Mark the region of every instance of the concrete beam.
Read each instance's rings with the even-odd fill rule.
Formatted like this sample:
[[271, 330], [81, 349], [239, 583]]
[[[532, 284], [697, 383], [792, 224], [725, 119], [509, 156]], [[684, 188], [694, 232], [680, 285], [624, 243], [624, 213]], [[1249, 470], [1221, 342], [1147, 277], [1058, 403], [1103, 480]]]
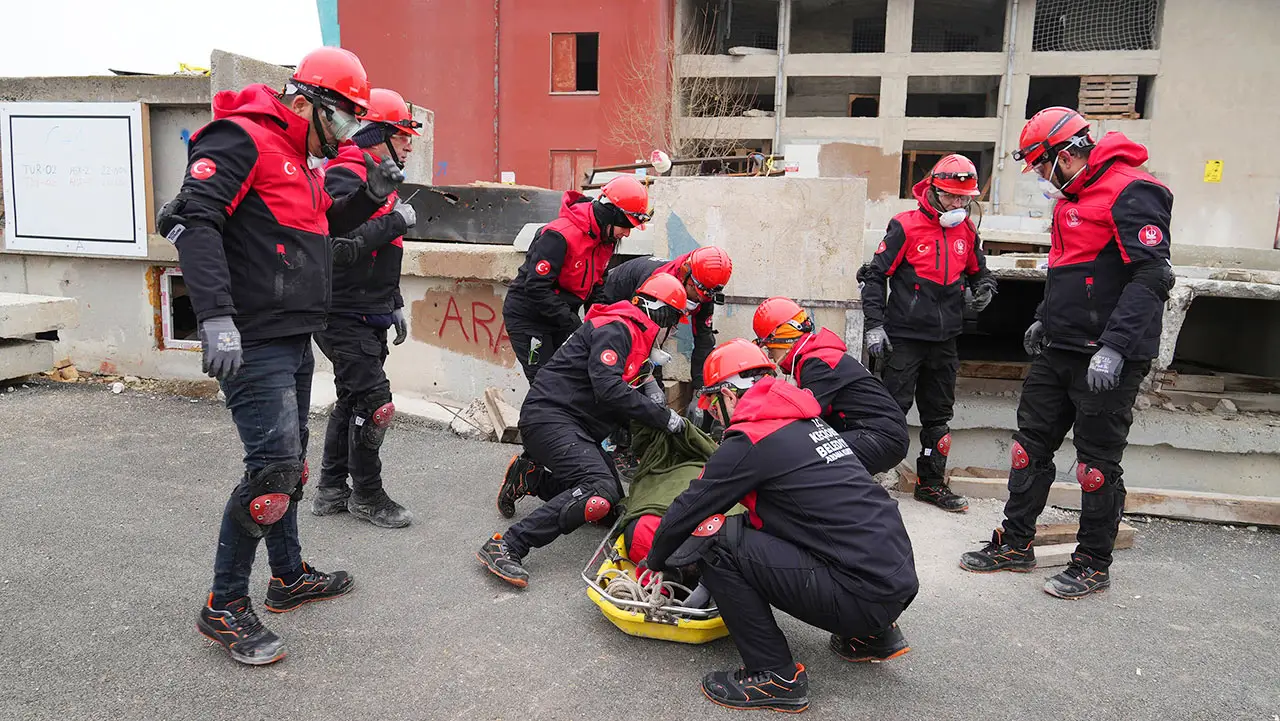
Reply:
[[775, 52], [769, 54], [739, 56], [686, 54], [677, 56], [676, 69], [678, 77], [776, 77], [777, 59]]
[[728, 138], [751, 139], [771, 139], [774, 133], [774, 119], [770, 117], [739, 117], [704, 118], [696, 117], [680, 117], [676, 119], [679, 136], [687, 138]]
[[1040, 52], [1027, 52], [1030, 47], [1024, 47], [1017, 55], [1015, 65], [1017, 72], [1038, 76], [1117, 75], [1159, 75], [1161, 61], [1160, 51]]
[[883, 131], [884, 121], [878, 118], [815, 117], [795, 118], [788, 117], [782, 120], [782, 132], [785, 140], [824, 140], [828, 139], [845, 141], [856, 140], [863, 144], [879, 145]]
[[0, 293], [0, 338], [16, 338], [54, 330], [58, 330], [75, 326], [78, 321], [77, 300], [73, 298], [9, 293]]
[[892, 0], [888, 3], [886, 19], [885, 50], [892, 53], [910, 53], [911, 47], [915, 0]]
[[798, 76], [835, 77], [871, 77], [900, 75], [917, 76], [1000, 76], [1005, 70], [1005, 56], [1001, 53], [809, 53], [787, 54], [787, 76], [792, 77]]
[[0, 339], [0, 380], [8, 380], [45, 371], [53, 367], [54, 359], [54, 343], [45, 341], [29, 341], [6, 339]]
[[1004, 53], [949, 52], [947, 53], [912, 53], [906, 56], [905, 69], [908, 74], [914, 76], [998, 76], [1004, 74], [1006, 67], [1006, 57]]
[[228, 90], [237, 91], [251, 84], [264, 83], [275, 89], [283, 89], [292, 72], [287, 68], [221, 50], [215, 50], [211, 54], [211, 70], [209, 82], [212, 93]]
[[907, 117], [906, 122], [905, 139], [911, 141], [941, 141], [986, 142], [995, 143], [999, 136], [1000, 126], [1000, 118], [917, 118]]
[[195, 104], [208, 105], [211, 101], [209, 77], [199, 76], [80, 76], [76, 77], [38, 77], [4, 78], [0, 86], [0, 102], [141, 102], [155, 104]]

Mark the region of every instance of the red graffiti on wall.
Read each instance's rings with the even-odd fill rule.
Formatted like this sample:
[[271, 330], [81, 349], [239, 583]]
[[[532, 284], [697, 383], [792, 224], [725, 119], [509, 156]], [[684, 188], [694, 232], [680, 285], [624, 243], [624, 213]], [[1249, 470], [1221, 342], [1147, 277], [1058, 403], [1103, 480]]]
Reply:
[[417, 340], [511, 368], [516, 362], [501, 314], [502, 300], [489, 285], [463, 285], [452, 291], [430, 291], [419, 301], [412, 303], [413, 335]]

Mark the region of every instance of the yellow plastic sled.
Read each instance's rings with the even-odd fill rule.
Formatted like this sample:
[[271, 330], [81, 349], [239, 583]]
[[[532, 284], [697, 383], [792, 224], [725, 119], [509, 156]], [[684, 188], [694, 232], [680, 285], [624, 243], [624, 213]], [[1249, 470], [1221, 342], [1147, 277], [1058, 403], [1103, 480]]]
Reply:
[[612, 531], [605, 538], [582, 572], [582, 577], [587, 586], [587, 595], [600, 609], [607, 619], [623, 632], [633, 636], [690, 644], [703, 644], [728, 635], [728, 631], [716, 607], [704, 608], [693, 608], [664, 604], [655, 605], [645, 600], [636, 600], [633, 593], [610, 592], [608, 588], [612, 580], [616, 581], [618, 590], [625, 585], [629, 591], [640, 586], [635, 581], [635, 566], [626, 556], [624, 538], [619, 534], [615, 543], [611, 544]]

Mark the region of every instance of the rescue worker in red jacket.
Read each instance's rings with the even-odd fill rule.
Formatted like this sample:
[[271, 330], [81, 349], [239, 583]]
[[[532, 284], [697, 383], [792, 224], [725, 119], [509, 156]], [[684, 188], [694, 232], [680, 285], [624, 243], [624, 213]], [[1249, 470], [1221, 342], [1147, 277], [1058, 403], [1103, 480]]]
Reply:
[[307, 422], [313, 367], [311, 334], [323, 330], [329, 303], [332, 261], [350, 258], [353, 241], [329, 236], [347, 234], [370, 217], [404, 177], [395, 164], [366, 162], [369, 177], [358, 192], [335, 203], [325, 191], [317, 167], [321, 156], [336, 157], [338, 144], [355, 133], [369, 95], [366, 73], [356, 55], [338, 48], [321, 48], [303, 58], [282, 94], [262, 84], [216, 94], [213, 100], [213, 121], [198, 131], [188, 146], [189, 165], [178, 196], [163, 207], [157, 220], [160, 232], [176, 245], [203, 343], [203, 370], [219, 380], [244, 447], [245, 471], [223, 511], [215, 558], [213, 587], [197, 618], [197, 630], [223, 646], [235, 661], [255, 665], [271, 663], [285, 656], [283, 641], [259, 622], [247, 593], [258, 542], [265, 536], [271, 572], [264, 605], [272, 612], [289, 611], [304, 603], [339, 596], [351, 590], [354, 579], [344, 571], [325, 574], [302, 560], [296, 515], [306, 479]]
[[968, 216], [972, 199], [979, 195], [975, 165], [962, 155], [945, 156], [913, 190], [919, 208], [898, 214], [890, 221], [885, 237], [863, 275], [862, 299], [865, 319], [865, 341], [871, 357], [888, 360], [883, 365], [884, 383], [905, 413], [918, 402], [921, 427], [915, 498], [954, 513], [968, 510], [967, 500], [951, 491], [945, 481], [946, 461], [950, 448], [950, 430], [959, 362], [956, 340], [962, 331], [966, 281], [973, 289], [969, 309], [977, 313], [986, 308], [995, 293], [996, 281], [987, 269], [974, 222]]
[[1032, 540], [1056, 473], [1053, 456], [1071, 430], [1076, 451], [1075, 477], [1083, 490], [1077, 547], [1067, 568], [1047, 580], [1043, 590], [1061, 598], [1076, 598], [1109, 588], [1112, 554], [1126, 496], [1121, 464], [1138, 389], [1160, 347], [1163, 308], [1175, 281], [1170, 259], [1172, 192], [1140, 167], [1149, 159], [1146, 148], [1113, 131], [1094, 143], [1088, 121], [1073, 109], [1054, 107], [1041, 111], [1025, 124], [1014, 158], [1038, 173], [1043, 192], [1055, 201], [1045, 295], [1024, 338], [1025, 350], [1034, 357], [1020, 396], [1003, 526], [981, 550], [962, 554], [961, 567], [974, 572], [1029, 571], [1036, 565]]
[[634, 387], [649, 362], [660, 330], [673, 328], [683, 315], [687, 298], [681, 283], [670, 275], [657, 274], [644, 283], [631, 300], [589, 309], [584, 323], [537, 375], [522, 406], [519, 425], [526, 455], [545, 471], [531, 475], [527, 492], [543, 499], [547, 503], [484, 544], [476, 556], [491, 572], [521, 589], [529, 583], [522, 561], [531, 549], [544, 546], [588, 522], [607, 518], [624, 493], [616, 469], [600, 442], [620, 426], [635, 421], [674, 433], [684, 431], [685, 418], [665, 406], [663, 395], [648, 393]]
[[566, 191], [559, 217], [539, 230], [526, 253], [526, 258], [509, 288], [503, 306], [504, 323], [514, 352], [531, 384], [539, 369], [550, 360], [563, 342], [582, 322], [577, 312], [602, 279], [617, 245], [634, 228], [642, 228], [651, 216], [647, 189], [635, 176], [623, 175], [608, 181], [594, 200], [576, 191]]
[[[713, 597], [744, 663], [738, 671], [709, 673], [702, 681], [702, 691], [712, 702], [735, 709], [764, 708], [798, 713], [809, 706], [805, 666], [796, 663], [771, 611], [775, 607], [800, 620], [831, 632], [830, 648], [847, 661], [881, 661], [900, 656], [910, 649], [895, 622], [919, 591], [911, 544], [895, 501], [867, 472], [843, 437], [821, 418], [822, 409], [812, 394], [777, 379], [765, 353], [749, 341], [738, 339], [720, 345], [707, 359], [702, 402], [727, 429], [722, 443], [706, 463], [702, 475], [671, 504], [659, 525], [643, 565], [656, 572], [696, 564], [702, 581]], [[739, 502], [749, 510], [745, 515], [722, 516]]]
[[622, 263], [607, 272], [599, 292], [592, 298], [592, 302], [610, 304], [632, 297], [639, 286], [655, 273], [667, 273], [682, 281], [687, 295], [687, 318], [692, 327], [693, 343], [690, 359], [691, 384], [695, 391], [695, 399], [686, 415], [692, 417], [697, 414], [692, 412], [696, 405], [696, 390], [702, 388], [702, 367], [715, 344], [715, 331], [713, 327], [714, 305], [723, 303], [723, 291], [732, 276], [732, 262], [727, 252], [715, 246], [706, 246], [681, 255], [672, 260], [653, 257], [636, 258]]
[[[383, 528], [408, 527], [412, 514], [384, 491], [379, 450], [395, 411], [389, 383], [383, 368], [388, 352], [388, 328], [396, 327], [395, 345], [400, 345], [408, 336], [400, 288], [403, 234], [417, 222], [414, 209], [393, 192], [371, 217], [352, 234], [362, 239], [355, 263], [334, 269], [332, 303], [327, 329], [316, 336], [318, 347], [333, 364], [336, 398], [326, 429], [323, 462], [311, 512], [320, 516], [345, 512]], [[364, 126], [326, 167], [325, 190], [337, 200], [358, 193], [366, 180], [365, 155], [380, 163], [389, 158], [402, 169], [420, 127], [401, 95], [389, 89], [375, 88], [370, 91], [369, 107]]]
[[822, 409], [822, 419], [840, 432], [866, 469], [873, 475], [892, 469], [907, 456], [910, 442], [905, 414], [881, 381], [869, 372], [858, 359], [849, 354], [846, 344], [829, 329], [817, 329], [808, 312], [789, 297], [773, 297], [760, 304], [752, 318], [757, 344], [763, 347], [782, 372], [791, 375], [797, 386], [812, 393]]

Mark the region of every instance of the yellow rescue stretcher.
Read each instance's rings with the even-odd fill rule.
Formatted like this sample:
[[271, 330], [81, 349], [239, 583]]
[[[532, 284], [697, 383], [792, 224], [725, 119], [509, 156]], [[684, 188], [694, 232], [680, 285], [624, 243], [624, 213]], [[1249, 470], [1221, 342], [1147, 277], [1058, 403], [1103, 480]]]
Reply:
[[681, 606], [672, 600], [679, 592], [687, 597], [689, 589], [671, 582], [663, 583], [671, 595], [664, 595], [654, 583], [645, 589], [636, 581], [635, 565], [627, 558], [624, 539], [616, 526], [605, 538], [582, 572], [589, 599], [597, 605], [608, 620], [627, 635], [690, 644], [703, 644], [728, 635], [728, 631], [716, 607], [692, 608]]

